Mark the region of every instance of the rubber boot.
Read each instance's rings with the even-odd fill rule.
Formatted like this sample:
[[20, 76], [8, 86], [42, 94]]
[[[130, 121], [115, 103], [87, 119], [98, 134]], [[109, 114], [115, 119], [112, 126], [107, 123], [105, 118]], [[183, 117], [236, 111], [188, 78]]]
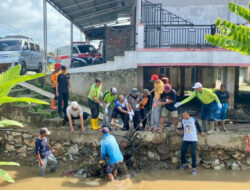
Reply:
[[91, 124], [91, 128], [94, 130], [96, 130], [95, 121], [96, 120], [91, 118], [90, 120]]
[[95, 120], [95, 126], [96, 130], [100, 129], [101, 128], [98, 124], [99, 120], [97, 117]]
[[54, 110], [56, 110], [57, 109], [55, 105], [56, 104], [56, 100], [54, 99], [52, 99], [50, 108]]
[[203, 132], [207, 132], [207, 121], [206, 120], [202, 120], [202, 128]]
[[209, 129], [207, 133], [210, 134], [214, 133], [214, 121], [208, 121]]

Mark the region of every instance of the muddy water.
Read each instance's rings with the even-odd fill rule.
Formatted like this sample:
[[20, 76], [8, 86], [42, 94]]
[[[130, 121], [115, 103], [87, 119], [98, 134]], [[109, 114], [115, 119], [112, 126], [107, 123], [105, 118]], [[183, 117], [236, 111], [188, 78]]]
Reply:
[[17, 171], [16, 168], [11, 168], [14, 170], [9, 170], [9, 173], [15, 178], [16, 182], [15, 184], [9, 184], [0, 180], [0, 189], [3, 190], [70, 190], [68, 189], [77, 190], [147, 190], [216, 190], [250, 190], [250, 171], [221, 171], [203, 170], [199, 170], [197, 176], [192, 176], [189, 172], [191, 171], [169, 171], [147, 172], [143, 172], [139, 174], [134, 178], [130, 179], [121, 180], [114, 183], [108, 183], [104, 180], [98, 179], [83, 179], [71, 177], [69, 178], [61, 176], [61, 172], [59, 171], [53, 175], [49, 174], [44, 178], [36, 177], [37, 173], [35, 169], [25, 168], [19, 168]]

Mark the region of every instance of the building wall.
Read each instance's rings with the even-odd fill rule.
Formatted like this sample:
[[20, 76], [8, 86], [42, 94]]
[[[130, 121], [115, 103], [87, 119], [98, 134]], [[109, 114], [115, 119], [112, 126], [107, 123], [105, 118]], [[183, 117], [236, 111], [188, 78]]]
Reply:
[[[246, 23], [246, 21], [240, 17], [231, 12], [228, 8], [228, 2], [229, 2], [233, 0], [188, 0], [187, 1], [181, 0], [150, 0], [150, 2], [155, 3], [162, 3], [164, 9], [165, 9], [195, 24], [206, 24], [211, 25], [209, 24], [214, 24], [217, 19], [217, 18], [221, 18], [229, 20], [235, 23]], [[248, 7], [248, 0], [234, 0], [233, 1], [234, 2], [246, 7]]]

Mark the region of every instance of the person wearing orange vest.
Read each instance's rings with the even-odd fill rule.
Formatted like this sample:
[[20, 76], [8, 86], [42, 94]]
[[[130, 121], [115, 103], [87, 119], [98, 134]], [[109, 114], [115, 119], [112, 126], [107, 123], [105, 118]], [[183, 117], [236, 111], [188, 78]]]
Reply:
[[57, 78], [57, 74], [59, 73], [61, 66], [61, 64], [60, 63], [56, 63], [54, 66], [54, 70], [55, 70], [51, 75], [51, 79], [53, 90], [54, 95], [55, 95], [51, 102], [51, 104], [50, 108], [54, 110], [58, 109], [56, 107], [57, 98], [56, 93]]

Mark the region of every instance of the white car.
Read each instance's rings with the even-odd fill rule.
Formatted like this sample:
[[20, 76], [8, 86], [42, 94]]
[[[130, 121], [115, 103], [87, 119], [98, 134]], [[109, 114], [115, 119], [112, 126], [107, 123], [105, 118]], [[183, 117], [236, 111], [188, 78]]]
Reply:
[[0, 38], [0, 72], [2, 72], [6, 70], [10, 67], [14, 66], [18, 64], [21, 64], [21, 73], [19, 74], [23, 75], [28, 71], [35, 71], [39, 73], [43, 72], [43, 60], [42, 53], [40, 50], [40, 46], [36, 43], [30, 38], [23, 36], [5, 36], [7, 37]]

